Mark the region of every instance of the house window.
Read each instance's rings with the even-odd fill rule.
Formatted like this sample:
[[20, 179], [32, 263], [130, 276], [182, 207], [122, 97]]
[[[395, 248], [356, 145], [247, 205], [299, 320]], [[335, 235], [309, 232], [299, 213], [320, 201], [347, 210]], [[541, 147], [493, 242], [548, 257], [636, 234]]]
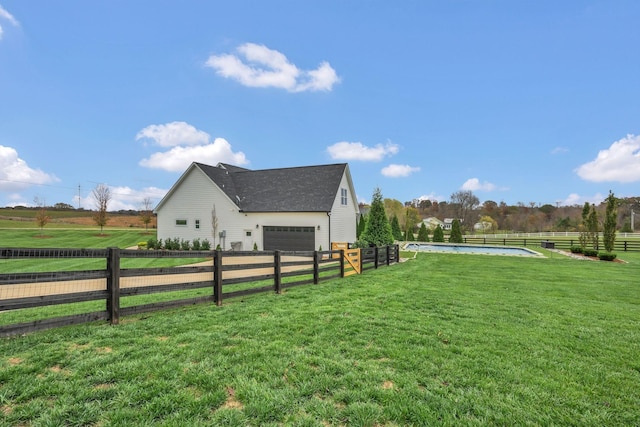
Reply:
[[196, 229], [200, 229], [200, 221], [201, 220], [197, 219], [195, 221], [195, 227]]
[[347, 205], [347, 189], [345, 188], [341, 188], [341, 205]]
[[178, 226], [187, 226], [187, 220], [185, 219], [176, 219], [175, 223], [177, 227]]
[[252, 233], [251, 231], [246, 231], [246, 237], [251, 237]]

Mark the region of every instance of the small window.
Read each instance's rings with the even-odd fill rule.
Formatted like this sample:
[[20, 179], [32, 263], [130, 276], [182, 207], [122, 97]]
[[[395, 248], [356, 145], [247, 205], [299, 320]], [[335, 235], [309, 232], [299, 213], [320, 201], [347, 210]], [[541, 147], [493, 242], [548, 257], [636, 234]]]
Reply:
[[246, 237], [250, 237], [252, 236], [252, 232], [250, 231], [246, 231]]
[[187, 226], [187, 220], [185, 219], [176, 219], [176, 223], [175, 221], [176, 226]]
[[341, 188], [341, 205], [347, 205], [347, 189], [345, 188]]
[[200, 221], [201, 220], [197, 219], [195, 221], [195, 227], [196, 229], [200, 229]]

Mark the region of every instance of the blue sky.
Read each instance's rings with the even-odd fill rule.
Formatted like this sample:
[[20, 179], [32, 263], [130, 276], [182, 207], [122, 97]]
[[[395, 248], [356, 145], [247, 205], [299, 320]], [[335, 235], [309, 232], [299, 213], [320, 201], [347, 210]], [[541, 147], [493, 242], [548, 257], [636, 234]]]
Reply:
[[572, 204], [600, 203], [611, 189], [619, 197], [640, 196], [640, 2], [635, 0], [567, 1], [468, 0], [436, 1], [162, 1], [0, 0], [0, 206], [66, 203], [90, 209], [96, 208], [90, 192], [100, 183], [110, 186], [113, 197], [108, 209], [138, 209], [146, 196], [156, 204], [193, 160], [214, 165], [221, 161], [255, 169], [348, 162], [359, 200], [368, 202], [377, 186], [385, 197], [406, 201], [415, 199], [448, 200], [453, 192], [470, 189], [483, 202]]

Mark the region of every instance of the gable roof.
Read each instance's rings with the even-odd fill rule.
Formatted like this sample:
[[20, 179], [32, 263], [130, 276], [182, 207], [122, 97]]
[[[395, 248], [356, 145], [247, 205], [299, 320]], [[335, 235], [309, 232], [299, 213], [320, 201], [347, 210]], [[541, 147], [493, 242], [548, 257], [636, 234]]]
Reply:
[[[251, 170], [236, 166], [222, 163], [215, 166], [194, 162], [180, 180], [194, 167], [199, 169], [243, 212], [331, 212], [343, 176], [346, 172], [352, 198], [356, 198], [347, 163], [324, 165], [258, 170]], [[174, 190], [178, 183], [172, 189], [158, 205], [156, 211]]]

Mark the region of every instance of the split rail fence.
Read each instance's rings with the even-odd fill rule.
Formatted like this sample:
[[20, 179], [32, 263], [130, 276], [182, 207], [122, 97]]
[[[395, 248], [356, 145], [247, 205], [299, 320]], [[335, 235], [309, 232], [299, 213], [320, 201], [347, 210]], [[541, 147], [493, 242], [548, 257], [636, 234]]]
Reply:
[[[121, 316], [154, 311], [206, 302], [212, 302], [219, 306], [224, 299], [271, 291], [279, 293], [286, 288], [307, 284], [317, 284], [325, 280], [343, 277], [399, 262], [399, 245], [383, 247], [300, 252], [278, 251], [148, 251], [113, 248], [101, 249], [46, 249], [0, 248], [1, 263], [21, 262], [18, 271], [35, 270], [31, 272], [0, 273], [0, 337], [99, 320], [104, 320], [117, 325]], [[178, 296], [169, 294], [162, 300], [136, 304], [130, 297], [178, 291]], [[59, 313], [68, 313], [75, 303], [76, 314], [56, 315], [50, 309], [36, 314], [28, 309], [38, 310], [50, 306], [61, 306]], [[74, 270], [56, 264], [69, 265], [70, 260], [84, 269]], [[92, 311], [87, 310], [88, 305], [76, 305], [92, 301]], [[104, 301], [103, 310], [94, 303]], [[44, 318], [33, 320], [38, 314]]]
[[[482, 244], [512, 246], [549, 247], [546, 243], [554, 243], [553, 247], [556, 249], [570, 250], [571, 247], [580, 246], [579, 239], [556, 237], [558, 238], [547, 238], [533, 237], [529, 238], [515, 237], [506, 237], [502, 238], [492, 237], [485, 237], [463, 236], [463, 242], [471, 244]], [[640, 240], [623, 240], [615, 239], [613, 252], [640, 252]], [[596, 250], [604, 249], [604, 244], [599, 240]]]

